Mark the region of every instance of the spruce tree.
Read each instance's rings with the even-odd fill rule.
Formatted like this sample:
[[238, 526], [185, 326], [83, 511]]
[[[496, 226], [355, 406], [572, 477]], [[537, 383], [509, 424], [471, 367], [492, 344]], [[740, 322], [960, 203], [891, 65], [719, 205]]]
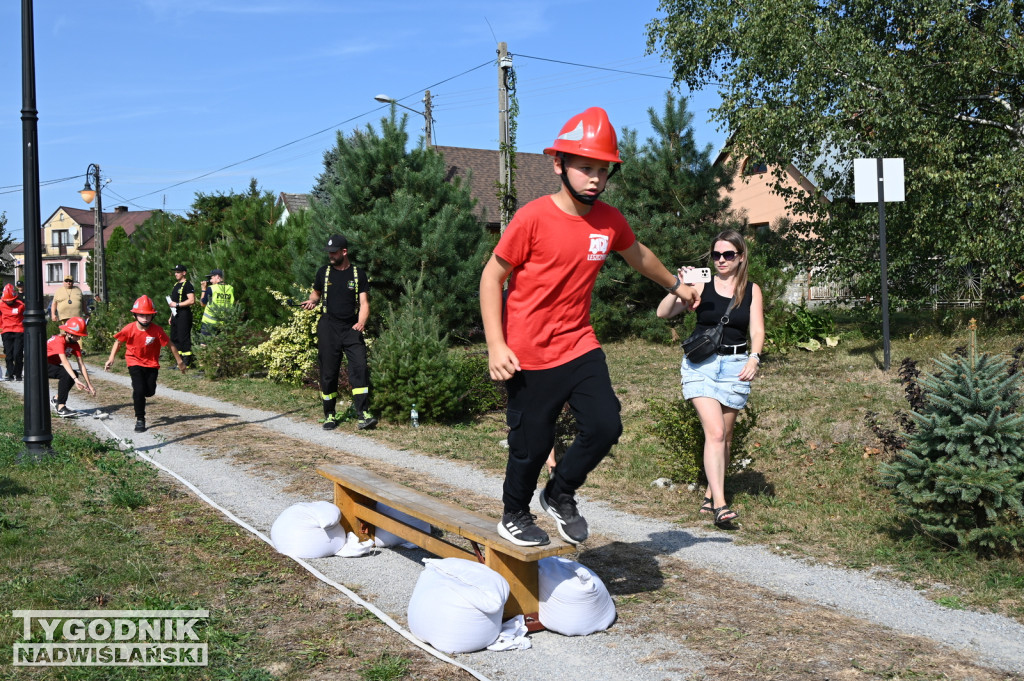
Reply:
[[477, 292], [480, 272], [487, 256], [486, 232], [473, 213], [473, 202], [468, 187], [457, 178], [446, 182], [444, 158], [432, 149], [422, 146], [407, 151], [406, 116], [397, 119], [393, 108], [390, 116], [381, 119], [379, 132], [371, 125], [346, 137], [339, 133], [336, 147], [325, 154], [325, 170], [315, 187], [310, 228], [306, 254], [296, 259], [293, 273], [297, 283], [311, 285], [317, 267], [325, 264], [324, 245], [331, 233], [342, 233], [348, 241], [351, 259], [358, 267], [365, 267], [371, 282], [371, 310], [378, 316], [385, 308], [384, 301], [397, 301], [407, 284], [422, 292], [424, 306], [436, 315], [445, 331], [462, 337], [479, 323]]
[[890, 463], [881, 465], [882, 483], [894, 489], [900, 510], [912, 519], [922, 532], [953, 545], [991, 553], [1003, 553], [1024, 550], [1024, 415], [1021, 411], [1021, 375], [1007, 372], [1007, 362], [1002, 357], [984, 354], [976, 357], [973, 348], [968, 356], [945, 356], [936, 362], [937, 372], [921, 380], [926, 405], [918, 412], [911, 412], [917, 431], [906, 434], [907, 448]]
[[[649, 247], [673, 273], [681, 265], [708, 266], [701, 256], [708, 251], [709, 240], [726, 226], [728, 200], [720, 197], [720, 191], [731, 185], [732, 171], [723, 166], [713, 166], [712, 147], [698, 148], [692, 126], [693, 115], [686, 110], [686, 98], [676, 99], [669, 91], [660, 117], [652, 106], [647, 112], [656, 135], [639, 148], [635, 131], [624, 127], [620, 139], [620, 153], [624, 161], [618, 174], [611, 180], [604, 200], [619, 209], [628, 220], [639, 241]], [[610, 257], [603, 267], [594, 290], [591, 320], [601, 340], [634, 336], [663, 340], [669, 336], [667, 322], [657, 319], [654, 311], [665, 292], [636, 272], [621, 257]]]

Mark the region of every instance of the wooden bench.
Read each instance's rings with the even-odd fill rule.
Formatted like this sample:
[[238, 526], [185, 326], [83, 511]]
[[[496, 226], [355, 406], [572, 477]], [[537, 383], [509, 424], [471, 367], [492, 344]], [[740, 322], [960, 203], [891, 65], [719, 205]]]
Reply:
[[[505, 606], [503, 620], [523, 613], [531, 630], [542, 629], [537, 618], [538, 604], [538, 576], [537, 561], [546, 557], [576, 552], [575, 547], [555, 537], [546, 546], [524, 547], [515, 545], [500, 536], [496, 530], [497, 521], [486, 516], [422, 493], [355, 466], [330, 464], [318, 468], [318, 473], [334, 483], [334, 502], [341, 511], [341, 522], [347, 532], [351, 531], [363, 538], [372, 537], [376, 527], [389, 532], [442, 558], [456, 557], [481, 562], [502, 575], [509, 582], [510, 594]], [[376, 511], [377, 501], [447, 532], [469, 540], [472, 551]]]

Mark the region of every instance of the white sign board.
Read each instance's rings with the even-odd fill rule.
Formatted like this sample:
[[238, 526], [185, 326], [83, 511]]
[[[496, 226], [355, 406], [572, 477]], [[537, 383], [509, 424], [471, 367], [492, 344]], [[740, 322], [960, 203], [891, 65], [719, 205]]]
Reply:
[[904, 158], [886, 158], [882, 160], [882, 182], [879, 182], [877, 158], [854, 159], [854, 183], [855, 203], [878, 203], [878, 184], [883, 185], [883, 201], [888, 202], [901, 202], [905, 200], [904, 181]]

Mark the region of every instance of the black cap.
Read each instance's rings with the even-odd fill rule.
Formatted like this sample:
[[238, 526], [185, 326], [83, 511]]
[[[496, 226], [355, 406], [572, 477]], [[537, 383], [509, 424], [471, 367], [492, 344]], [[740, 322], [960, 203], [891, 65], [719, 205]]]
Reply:
[[176, 272], [188, 272], [187, 267], [181, 264], [178, 264], [174, 266], [173, 271]]
[[333, 234], [327, 241], [325, 250], [330, 254], [342, 249], [347, 249], [347, 240], [343, 235], [337, 234]]
[[18, 287], [22, 287], [24, 286], [24, 282], [22, 280], [18, 280], [16, 283], [17, 288]]
[[213, 269], [210, 273], [209, 277], [210, 276], [217, 276], [224, 277], [224, 272], [220, 269]]

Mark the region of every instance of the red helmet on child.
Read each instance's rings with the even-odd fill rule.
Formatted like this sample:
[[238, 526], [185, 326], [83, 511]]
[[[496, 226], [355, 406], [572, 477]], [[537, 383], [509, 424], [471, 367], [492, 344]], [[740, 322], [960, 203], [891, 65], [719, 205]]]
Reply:
[[80, 337], [87, 337], [86, 323], [84, 319], [80, 317], [72, 317], [63, 324], [59, 326], [59, 329]]
[[622, 163], [618, 150], [616, 133], [605, 111], [598, 107], [592, 107], [572, 117], [562, 128], [552, 146], [544, 150], [545, 154], [556, 156], [560, 153], [570, 154], [603, 161]]
[[144, 295], [137, 298], [133, 306], [130, 311], [134, 314], [157, 314], [152, 300], [148, 296]]
[[17, 299], [17, 294], [13, 285], [9, 283], [3, 287], [2, 297], [1, 295], [0, 298], [3, 302], [9, 302], [13, 301]]

